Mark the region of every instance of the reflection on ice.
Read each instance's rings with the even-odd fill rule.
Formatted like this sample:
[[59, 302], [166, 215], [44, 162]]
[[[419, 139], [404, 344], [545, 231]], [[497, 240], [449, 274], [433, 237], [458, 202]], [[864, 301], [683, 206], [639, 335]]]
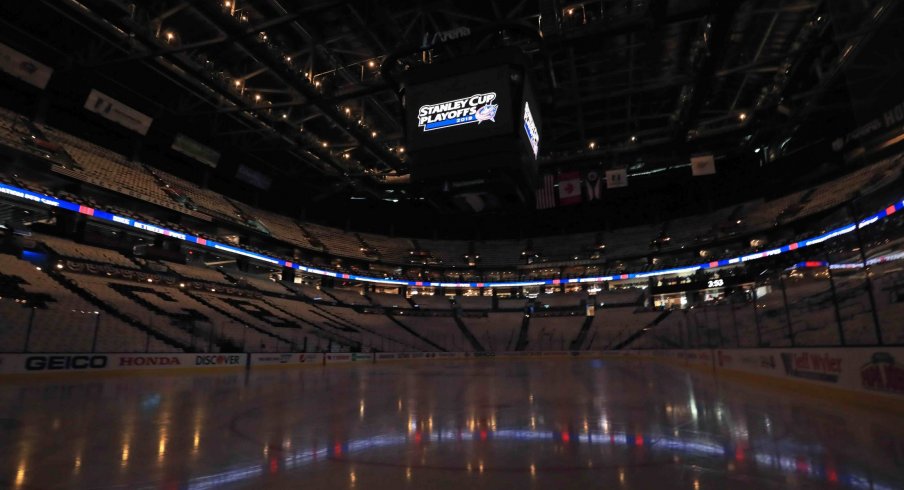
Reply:
[[[325, 459], [336, 460], [349, 459], [355, 455], [391, 446], [431, 443], [436, 444], [470, 441], [500, 442], [517, 441], [524, 442], [551, 441], [563, 444], [579, 444], [589, 446], [609, 446], [642, 447], [655, 452], [669, 453], [674, 456], [703, 456], [727, 458], [726, 461], [744, 462], [747, 457], [743, 444], [733, 447], [715, 439], [696, 435], [677, 437], [661, 434], [633, 434], [625, 432], [602, 432], [590, 431], [578, 434], [517, 428], [493, 430], [486, 437], [480, 431], [458, 430], [442, 430], [424, 435], [419, 431], [411, 435], [380, 435], [364, 439], [347, 441], [321, 448], [288, 452], [282, 456], [277, 471], [290, 471]], [[753, 452], [752, 457], [761, 469], [787, 475], [805, 476], [810, 479], [851, 488], [890, 489], [894, 487], [872, 480], [856, 471], [831, 467], [800, 454], [786, 454], [774, 449], [770, 452]], [[265, 463], [251, 464], [225, 472], [193, 478], [188, 483], [188, 489], [202, 490], [246, 479], [253, 479], [262, 474]], [[530, 464], [525, 470], [533, 476], [543, 471], [543, 465]], [[481, 461], [478, 465], [478, 471], [493, 470]], [[410, 478], [411, 468], [407, 467], [406, 478]], [[620, 479], [624, 481], [624, 472], [620, 469]], [[470, 462], [466, 470], [471, 471]]]

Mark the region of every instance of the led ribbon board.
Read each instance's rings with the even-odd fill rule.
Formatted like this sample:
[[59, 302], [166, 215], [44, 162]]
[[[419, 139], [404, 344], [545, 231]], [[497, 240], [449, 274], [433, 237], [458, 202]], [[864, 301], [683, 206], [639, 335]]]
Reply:
[[106, 221], [195, 244], [219, 251], [240, 255], [278, 266], [290, 268], [311, 274], [370, 283], [423, 287], [471, 288], [516, 287], [616, 281], [690, 272], [727, 266], [782, 254], [827, 241], [873, 224], [904, 208], [904, 198], [880, 211], [856, 223], [851, 223], [816, 236], [769, 250], [737, 257], [682, 267], [643, 272], [584, 278], [558, 279], [545, 279], [530, 281], [470, 283], [450, 283], [411, 281], [370, 277], [306, 267], [289, 261], [264, 255], [199, 237], [178, 232], [49, 196], [40, 194], [24, 189], [0, 183], [0, 194], [24, 200], [34, 204], [63, 209]]
[[499, 106], [493, 103], [496, 98], [496, 92], [489, 92], [438, 103], [422, 105], [418, 110], [418, 124], [425, 132], [475, 123], [479, 124], [486, 121], [494, 122]]

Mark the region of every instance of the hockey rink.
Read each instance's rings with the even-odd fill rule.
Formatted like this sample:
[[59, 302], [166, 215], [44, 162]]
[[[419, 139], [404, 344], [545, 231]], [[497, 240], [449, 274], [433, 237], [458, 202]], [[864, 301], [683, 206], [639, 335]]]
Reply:
[[461, 361], [293, 368], [210, 375], [174, 375], [4, 380], [0, 385], [0, 487], [16, 489], [162, 489], [255, 488], [442, 489], [481, 488], [724, 489], [815, 488], [904, 489], [904, 414], [863, 408], [743, 383], [718, 380], [709, 375], [652, 363], [565, 359], [514, 361]]

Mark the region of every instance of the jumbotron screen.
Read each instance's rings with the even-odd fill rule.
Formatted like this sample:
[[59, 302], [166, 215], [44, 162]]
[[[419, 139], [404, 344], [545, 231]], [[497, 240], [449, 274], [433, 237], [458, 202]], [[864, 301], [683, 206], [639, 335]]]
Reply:
[[513, 133], [513, 114], [521, 115], [521, 107], [512, 107], [510, 68], [504, 66], [477, 71], [454, 77], [410, 86], [407, 91], [406, 104], [408, 135], [408, 146], [413, 150], [456, 144], [488, 137]]

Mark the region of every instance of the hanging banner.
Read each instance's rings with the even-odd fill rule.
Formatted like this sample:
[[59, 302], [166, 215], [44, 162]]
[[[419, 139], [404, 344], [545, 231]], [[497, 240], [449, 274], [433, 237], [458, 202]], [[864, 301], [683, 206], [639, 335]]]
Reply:
[[266, 175], [243, 164], [240, 164], [236, 172], [236, 177], [237, 179], [261, 190], [268, 190], [272, 184], [272, 179]]
[[715, 161], [713, 155], [703, 155], [691, 157], [691, 165], [692, 175], [695, 176], [711, 175], [716, 173]]
[[582, 198], [581, 189], [581, 180], [580, 173], [575, 171], [561, 173], [558, 178], [559, 182], [559, 205], [562, 206], [566, 205], [579, 204]]
[[595, 170], [592, 170], [586, 173], [584, 183], [584, 187], [587, 198], [587, 201], [600, 200], [602, 196], [602, 184], [599, 172]]
[[84, 108], [124, 127], [142, 135], [146, 135], [153, 121], [152, 118], [126, 105], [99, 91], [92, 89], [85, 103]]
[[171, 147], [172, 149], [201, 163], [213, 168], [217, 167], [221, 154], [215, 150], [180, 133], [176, 135]]
[[537, 191], [536, 198], [536, 205], [537, 209], [547, 209], [555, 207], [555, 200], [554, 175], [545, 175], [540, 178], [541, 186]]
[[0, 70], [14, 77], [38, 88], [44, 89], [52, 75], [53, 69], [15, 50], [4, 44], [0, 44]]
[[614, 188], [627, 187], [628, 184], [627, 171], [626, 169], [618, 169], [614, 170], [610, 170], [606, 171], [606, 187], [609, 189]]

